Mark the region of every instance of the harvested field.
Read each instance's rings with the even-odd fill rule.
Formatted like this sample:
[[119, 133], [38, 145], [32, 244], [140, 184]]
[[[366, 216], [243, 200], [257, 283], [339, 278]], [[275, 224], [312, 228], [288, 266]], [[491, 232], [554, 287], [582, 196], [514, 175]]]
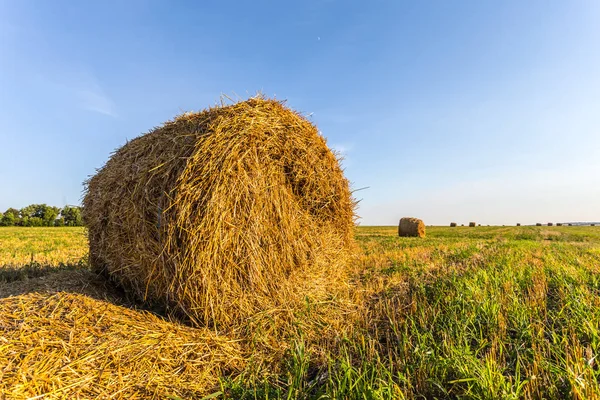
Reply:
[[[200, 398], [208, 394], [218, 398], [361, 398], [465, 397], [496, 398], [508, 395], [518, 398], [594, 398], [600, 395], [595, 359], [600, 341], [595, 326], [600, 326], [600, 296], [594, 288], [600, 269], [600, 232], [590, 227], [482, 227], [477, 230], [429, 227], [427, 239], [398, 238], [397, 227], [359, 227], [355, 236], [361, 250], [346, 268], [348, 281], [327, 286], [328, 298], [308, 297], [303, 309], [294, 310], [291, 324], [276, 322], [270, 330], [255, 330], [278, 312], [264, 313], [238, 327], [253, 334], [242, 338], [204, 328], [194, 328], [158, 309], [146, 309], [112, 283], [88, 270], [53, 270], [40, 277], [21, 276], [18, 280], [0, 283], [0, 392], [7, 398], [23, 399], [41, 395], [51, 398]], [[506, 365], [519, 365], [519, 372], [507, 369]], [[523, 349], [514, 353], [505, 349]]]
[[88, 250], [87, 234], [82, 227], [66, 227], [50, 230], [46, 228], [30, 227], [25, 229], [20, 227], [0, 227], [0, 265], [20, 267], [34, 263], [50, 267], [58, 267], [69, 264], [77, 264], [87, 256]]
[[[53, 398], [108, 398], [117, 394], [121, 398], [149, 398], [175, 395], [187, 398], [202, 397], [207, 388], [217, 386], [219, 376], [243, 369], [244, 358], [236, 341], [219, 335], [208, 329], [195, 329], [167, 321], [148, 312], [116, 305], [99, 297], [104, 295], [100, 288], [71, 285], [65, 291], [52, 293], [52, 289], [44, 288], [40, 291], [26, 291], [20, 295], [4, 297], [6, 290], [0, 286], [0, 320], [2, 344], [0, 355], [0, 391], [10, 399], [29, 398], [41, 395]], [[81, 282], [90, 277], [83, 277], [77, 272], [62, 272], [60, 278], [64, 280], [72, 279]]]

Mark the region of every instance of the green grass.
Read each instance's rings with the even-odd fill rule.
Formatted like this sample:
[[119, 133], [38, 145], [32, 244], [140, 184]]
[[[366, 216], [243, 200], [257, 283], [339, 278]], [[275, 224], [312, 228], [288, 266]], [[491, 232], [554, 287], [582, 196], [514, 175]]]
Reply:
[[592, 227], [429, 227], [426, 239], [396, 237], [396, 227], [359, 227], [356, 237], [363, 251], [356, 269], [357, 289], [368, 293], [362, 321], [357, 321], [354, 333], [328, 354], [327, 368], [311, 363], [311, 358], [319, 349], [293, 342], [286, 371], [276, 380], [257, 382], [242, 376], [235, 380], [225, 380], [222, 390], [232, 398], [354, 398], [358, 399], [435, 398], [493, 399], [544, 398], [555, 399], [574, 398], [591, 399], [600, 397], [600, 372], [597, 359], [600, 347], [600, 229]]
[[81, 227], [62, 227], [58, 228], [36, 227], [0, 227], [0, 268], [6, 265], [16, 267], [35, 263], [50, 266], [58, 266], [71, 263], [78, 263], [86, 257], [88, 244], [85, 229]]
[[[328, 304], [311, 304], [307, 298], [307, 310], [297, 316], [297, 327], [288, 334], [288, 349], [284, 364], [274, 369], [259, 362], [250, 362], [243, 373], [221, 377], [221, 388], [216, 388], [213, 398], [260, 399], [266, 398], [375, 399], [529, 399], [600, 398], [600, 370], [597, 358], [600, 351], [600, 227], [428, 227], [426, 239], [396, 237], [396, 227], [358, 227], [356, 237], [361, 250], [349, 271], [349, 300], [342, 301], [334, 296]], [[85, 246], [83, 231], [52, 228], [0, 228], [0, 260], [18, 259], [21, 250], [36, 257], [46, 254], [56, 258], [53, 265], [60, 266], [60, 255], [71, 254], [71, 246], [80, 254]], [[332, 320], [344, 329], [332, 332], [327, 329]]]

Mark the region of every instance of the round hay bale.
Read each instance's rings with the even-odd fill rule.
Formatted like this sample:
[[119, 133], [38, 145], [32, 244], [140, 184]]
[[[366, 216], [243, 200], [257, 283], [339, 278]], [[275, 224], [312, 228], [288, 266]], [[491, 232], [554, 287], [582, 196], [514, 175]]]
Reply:
[[402, 237], [425, 237], [425, 225], [421, 219], [415, 218], [406, 217], [400, 219], [398, 230], [398, 235]]
[[574, 224], [570, 223], [569, 222], [568, 226], [572, 226]]
[[560, 223], [557, 223], [556, 226], [561, 226], [564, 224]]
[[536, 223], [536, 226], [542, 226], [542, 224], [540, 223]]
[[521, 224], [519, 223], [517, 223], [516, 226], [521, 226]]
[[455, 222], [451, 222], [450, 225], [450, 227], [456, 227], [457, 225], [457, 223]]
[[476, 223], [474, 222], [469, 222], [469, 227], [475, 227], [476, 225]]
[[87, 183], [87, 192], [84, 199], [84, 219], [89, 231], [90, 263], [95, 271], [106, 273], [140, 299], [186, 314], [194, 325], [231, 326], [263, 310], [289, 307], [293, 299], [302, 298], [299, 293], [327, 274], [331, 274], [347, 260], [353, 245], [355, 203], [337, 158], [313, 124], [280, 102], [261, 98], [253, 98], [233, 105], [216, 107], [197, 113], [186, 113], [129, 142], [115, 152], [105, 165]]
[[547, 226], [553, 226], [553, 223], [549, 222], [548, 224], [547, 222]]

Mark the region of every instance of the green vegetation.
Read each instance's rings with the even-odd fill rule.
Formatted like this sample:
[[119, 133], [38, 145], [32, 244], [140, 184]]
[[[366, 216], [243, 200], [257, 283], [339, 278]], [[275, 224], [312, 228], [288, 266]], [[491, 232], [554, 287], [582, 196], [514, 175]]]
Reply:
[[[544, 227], [428, 227], [426, 238], [398, 238], [396, 227], [359, 227], [355, 235], [361, 250], [349, 268], [345, 287], [336, 288], [329, 301], [313, 302], [307, 298], [306, 309], [296, 314], [296, 324], [277, 337], [285, 339], [285, 353], [278, 365], [271, 364], [270, 354], [250, 353], [243, 368], [220, 376], [221, 385], [207, 394], [215, 393], [213, 398], [322, 398], [400, 399], [404, 398], [531, 399], [600, 398], [600, 370], [597, 359], [600, 349], [600, 227]], [[76, 228], [52, 229], [0, 229], [0, 263], [15, 264], [14, 259], [27, 259], [28, 255], [52, 258], [58, 267], [61, 255], [73, 260], [72, 247], [82, 260], [86, 244], [83, 230]], [[274, 339], [274, 352], [281, 349]]]
[[28, 227], [73, 226], [83, 226], [81, 211], [81, 207], [75, 206], [66, 206], [62, 209], [44, 204], [33, 204], [20, 209], [10, 208], [0, 215], [0, 226], [24, 226]]
[[233, 398], [281, 398], [467, 398], [471, 399], [566, 398], [592, 399], [600, 397], [600, 372], [597, 359], [600, 348], [600, 230], [592, 227], [528, 227], [428, 228], [426, 239], [396, 237], [396, 227], [359, 227], [356, 235], [363, 252], [355, 267], [354, 290], [365, 294], [360, 310], [364, 319], [355, 321], [353, 335], [342, 338], [338, 347], [329, 350], [326, 368], [312, 361], [322, 349], [303, 343], [301, 335], [292, 343], [286, 373], [268, 382], [249, 381], [246, 377], [226, 381], [222, 390]]
[[67, 264], [78, 264], [87, 257], [88, 245], [85, 229], [81, 227], [65, 227], [57, 229], [53, 229], [42, 227], [25, 228], [19, 227], [0, 228], [0, 272], [8, 267], [22, 267], [33, 264], [38, 266], [57, 267]]

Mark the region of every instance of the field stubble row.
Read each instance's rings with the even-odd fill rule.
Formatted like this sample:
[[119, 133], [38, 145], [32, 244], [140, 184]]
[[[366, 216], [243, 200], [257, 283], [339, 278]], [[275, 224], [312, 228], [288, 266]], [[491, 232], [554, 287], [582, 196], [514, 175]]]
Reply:
[[[0, 390], [12, 399], [51, 393], [57, 398], [73, 396], [101, 396], [119, 392], [124, 396], [158, 397], [166, 395], [184, 398], [216, 393], [232, 398], [277, 397], [296, 398], [596, 398], [600, 395], [598, 357], [600, 339], [600, 230], [592, 227], [479, 227], [475, 229], [428, 227], [428, 238], [397, 238], [396, 227], [359, 227], [355, 235], [361, 249], [348, 269], [345, 282], [333, 288], [327, 301], [306, 299], [306, 308], [294, 311], [295, 324], [282, 326], [273, 320], [269, 331], [255, 330], [251, 343], [239, 343], [217, 334], [183, 326], [134, 309], [131, 302], [87, 271], [62, 271], [54, 273], [54, 269], [85, 269], [86, 238], [81, 228], [0, 228], [0, 263], [10, 266], [0, 268], [0, 326], [20, 327], [3, 333], [4, 374]], [[60, 303], [71, 304], [61, 317], [61, 331], [51, 322]], [[263, 314], [241, 328], [252, 329], [277, 314]], [[40, 350], [39, 331], [54, 339], [54, 345]], [[91, 315], [102, 300], [103, 317]], [[137, 364], [148, 366], [144, 373], [136, 372]], [[198, 353], [184, 350], [193, 343]], [[126, 329], [138, 332], [130, 336], [123, 334]], [[209, 349], [201, 343], [213, 343]]]

